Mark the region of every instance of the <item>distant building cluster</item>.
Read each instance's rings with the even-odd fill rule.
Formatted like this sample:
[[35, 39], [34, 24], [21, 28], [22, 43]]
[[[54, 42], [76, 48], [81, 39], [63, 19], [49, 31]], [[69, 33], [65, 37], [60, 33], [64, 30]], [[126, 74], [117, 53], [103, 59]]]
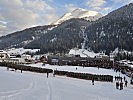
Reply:
[[3, 50], [0, 50], [0, 62], [8, 62], [18, 64], [24, 64], [32, 61], [33, 60], [31, 56], [31, 55], [26, 54], [22, 54], [12, 53], [11, 54]]

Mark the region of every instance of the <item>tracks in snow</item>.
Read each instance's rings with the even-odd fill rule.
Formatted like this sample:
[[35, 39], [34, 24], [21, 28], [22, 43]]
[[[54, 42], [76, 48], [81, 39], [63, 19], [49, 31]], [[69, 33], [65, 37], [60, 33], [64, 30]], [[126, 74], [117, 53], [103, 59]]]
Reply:
[[34, 83], [31, 82], [28, 88], [16, 90], [11, 91], [7, 92], [0, 92], [0, 100], [10, 100], [14, 97], [18, 95], [26, 92], [30, 90], [34, 87]]
[[48, 100], [52, 100], [52, 91], [51, 84], [49, 79], [47, 79], [48, 92]]

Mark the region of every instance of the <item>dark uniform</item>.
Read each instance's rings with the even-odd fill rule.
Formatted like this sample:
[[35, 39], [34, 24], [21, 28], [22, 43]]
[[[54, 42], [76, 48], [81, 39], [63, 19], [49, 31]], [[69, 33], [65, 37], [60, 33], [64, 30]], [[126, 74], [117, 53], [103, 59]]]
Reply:
[[119, 89], [119, 82], [116, 82], [116, 89]]
[[126, 79], [125, 81], [125, 87], [127, 87], [127, 83], [128, 83]]
[[47, 72], [47, 79], [49, 75], [49, 72]]
[[120, 90], [124, 89], [123, 88], [123, 82], [120, 82]]
[[92, 78], [92, 85], [94, 85], [94, 78]]

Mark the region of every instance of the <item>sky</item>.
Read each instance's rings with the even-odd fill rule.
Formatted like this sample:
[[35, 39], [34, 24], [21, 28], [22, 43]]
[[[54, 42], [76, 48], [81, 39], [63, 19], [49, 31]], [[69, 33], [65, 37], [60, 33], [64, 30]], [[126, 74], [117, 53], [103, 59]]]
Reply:
[[37, 26], [47, 25], [55, 21], [60, 17], [67, 12], [71, 12], [73, 10], [77, 8], [83, 8], [89, 10], [96, 11], [104, 15], [105, 15], [114, 10], [132, 2], [133, 2], [133, 0], [0, 0], [0, 36], [6, 35], [13, 32], [25, 29], [26, 28]]

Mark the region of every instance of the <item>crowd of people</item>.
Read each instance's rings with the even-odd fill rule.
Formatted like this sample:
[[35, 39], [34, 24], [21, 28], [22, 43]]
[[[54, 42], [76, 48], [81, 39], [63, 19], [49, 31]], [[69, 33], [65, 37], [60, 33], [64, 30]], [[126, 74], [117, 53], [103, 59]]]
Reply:
[[[116, 89], [124, 90], [123, 89], [123, 87], [127, 87], [128, 82], [125, 77], [125, 75], [122, 79], [122, 77], [115, 77], [116, 85]], [[124, 79], [124, 83], [123, 81]]]

